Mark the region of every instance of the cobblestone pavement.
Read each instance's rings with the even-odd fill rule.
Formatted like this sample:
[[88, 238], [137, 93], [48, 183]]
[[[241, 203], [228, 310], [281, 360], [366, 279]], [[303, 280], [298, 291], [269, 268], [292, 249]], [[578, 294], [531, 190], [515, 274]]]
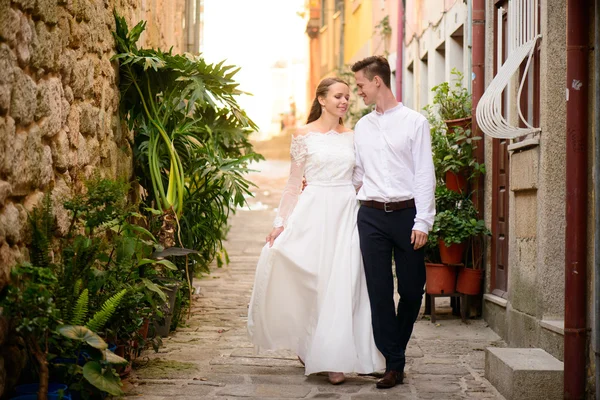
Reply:
[[249, 209], [239, 210], [232, 220], [232, 228], [226, 245], [232, 263], [220, 269], [215, 268], [209, 276], [194, 282], [197, 291], [187, 325], [164, 339], [164, 345], [157, 354], [147, 350], [136, 362], [136, 368], [124, 384], [128, 396], [148, 400], [177, 399], [333, 399], [356, 400], [401, 399], [504, 399], [483, 376], [485, 346], [504, 346], [499, 337], [488, 328], [483, 320], [471, 320], [466, 325], [450, 314], [448, 307], [437, 310], [442, 314], [435, 325], [423, 317], [417, 323], [408, 350], [405, 384], [389, 390], [375, 389], [376, 378], [371, 376], [349, 376], [344, 384], [335, 387], [328, 383], [325, 375], [304, 376], [303, 369], [293, 353], [284, 351], [255, 354], [246, 334], [247, 307], [251, 292], [256, 264], [260, 250], [271, 225], [287, 172], [287, 163], [270, 161], [256, 165], [263, 172], [250, 177], [259, 187]]

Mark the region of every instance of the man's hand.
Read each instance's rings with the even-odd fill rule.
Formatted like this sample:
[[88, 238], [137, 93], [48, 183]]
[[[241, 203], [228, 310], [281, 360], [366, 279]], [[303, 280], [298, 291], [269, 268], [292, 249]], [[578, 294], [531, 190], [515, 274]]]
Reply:
[[425, 245], [427, 242], [428, 235], [425, 233], [417, 230], [413, 230], [411, 236], [411, 244], [415, 245], [414, 246], [414, 249], [417, 250]]
[[266, 242], [269, 243], [269, 247], [272, 247], [273, 244], [275, 239], [283, 232], [284, 228], [283, 226], [281, 227], [273, 228], [273, 229], [270, 234], [266, 237]]

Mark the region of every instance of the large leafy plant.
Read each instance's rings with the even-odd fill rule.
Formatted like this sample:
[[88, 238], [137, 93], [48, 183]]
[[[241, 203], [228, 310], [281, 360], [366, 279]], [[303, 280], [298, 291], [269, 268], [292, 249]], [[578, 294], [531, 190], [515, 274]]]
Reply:
[[[149, 201], [163, 213], [159, 239], [164, 247], [174, 246], [176, 240], [179, 220], [186, 212], [186, 205], [199, 203], [204, 195], [203, 186], [194, 183], [211, 177], [209, 167], [217, 168], [218, 175], [223, 176], [226, 185], [220, 187], [218, 198], [221, 204], [204, 210], [194, 216], [187, 214], [187, 225], [196, 228], [206, 226], [213, 232], [221, 233], [223, 229], [221, 214], [235, 205], [244, 203], [243, 193], [250, 195], [249, 184], [242, 176], [249, 161], [261, 159], [259, 155], [253, 152], [248, 137], [257, 127], [239, 106], [235, 97], [242, 94], [233, 78], [239, 69], [222, 63], [208, 64], [202, 57], [189, 54], [178, 55], [156, 49], [139, 49], [136, 44], [146, 25], [142, 21], [129, 31], [124, 19], [115, 14], [116, 24], [115, 38], [118, 52], [113, 59], [120, 61], [122, 114], [135, 134], [136, 166], [140, 184], [150, 190]], [[205, 213], [217, 213], [217, 224], [204, 222]], [[211, 245], [220, 244], [221, 235], [211, 235]], [[187, 248], [198, 243], [179, 243]], [[199, 163], [199, 159], [209, 162], [205, 164]]]

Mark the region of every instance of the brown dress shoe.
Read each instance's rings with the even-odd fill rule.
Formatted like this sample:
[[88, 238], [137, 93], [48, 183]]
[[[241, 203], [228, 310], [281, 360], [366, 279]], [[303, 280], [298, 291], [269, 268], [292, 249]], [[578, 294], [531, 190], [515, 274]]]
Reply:
[[382, 389], [386, 389], [391, 388], [398, 384], [403, 384], [403, 373], [401, 372], [390, 370], [385, 373], [382, 379], [377, 382], [376, 387]]

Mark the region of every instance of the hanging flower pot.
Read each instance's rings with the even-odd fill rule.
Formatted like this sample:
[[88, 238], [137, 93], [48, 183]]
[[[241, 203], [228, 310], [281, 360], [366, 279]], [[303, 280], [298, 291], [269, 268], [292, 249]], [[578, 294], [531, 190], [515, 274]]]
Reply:
[[450, 294], [455, 292], [456, 276], [456, 269], [454, 265], [437, 264], [431, 263], [426, 263], [426, 290], [427, 294]]
[[471, 295], [476, 295], [481, 292], [483, 273], [483, 269], [460, 268], [458, 275], [457, 285], [456, 290], [461, 293]]
[[446, 188], [457, 193], [465, 193], [467, 186], [467, 182], [466, 173], [463, 171], [456, 173], [452, 171], [446, 171], [445, 178]]
[[466, 245], [465, 243], [447, 245], [441, 238], [438, 243], [439, 247], [440, 255], [442, 263], [449, 264], [460, 264], [463, 259], [463, 255]]

